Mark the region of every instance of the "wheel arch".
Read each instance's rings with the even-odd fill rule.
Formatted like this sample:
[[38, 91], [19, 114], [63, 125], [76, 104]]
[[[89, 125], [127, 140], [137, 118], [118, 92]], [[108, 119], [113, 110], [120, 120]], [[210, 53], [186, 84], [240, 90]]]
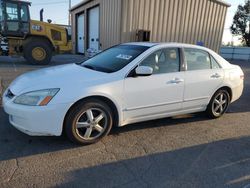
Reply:
[[27, 45], [34, 40], [41, 40], [46, 41], [49, 45], [51, 47], [52, 51], [55, 51], [54, 45], [53, 44], [49, 38], [45, 36], [33, 35], [29, 35], [31, 36], [27, 36], [24, 40], [23, 44], [23, 48], [25, 48], [26, 44]]
[[230, 99], [230, 103], [233, 97], [232, 89], [228, 86], [223, 86], [221, 87], [214, 92], [214, 94], [218, 91], [223, 89], [225, 90], [229, 93]]
[[105, 96], [98, 95], [94, 95], [92, 96], [85, 97], [81, 99], [80, 99], [71, 105], [69, 109], [68, 109], [64, 118], [63, 125], [63, 130], [61, 131], [64, 131], [65, 121], [69, 113], [72, 109], [73, 108], [80, 103], [85, 102], [83, 101], [99, 100], [105, 102], [111, 109], [113, 113], [114, 117], [114, 126], [119, 126], [121, 117], [119, 116], [121, 116], [118, 110], [118, 108], [116, 104], [109, 98]]

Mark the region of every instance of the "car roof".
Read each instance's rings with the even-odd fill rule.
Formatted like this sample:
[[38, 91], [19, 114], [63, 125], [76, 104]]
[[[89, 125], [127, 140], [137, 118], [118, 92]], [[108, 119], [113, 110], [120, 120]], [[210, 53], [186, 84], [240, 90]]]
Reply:
[[157, 45], [160, 43], [148, 42], [132, 42], [128, 43], [121, 44], [123, 45], [135, 45], [148, 47], [152, 47]]
[[131, 42], [133, 43], [129, 43], [121, 44], [122, 45], [132, 45], [145, 46], [151, 48], [155, 48], [160, 47], [165, 48], [163, 47], [184, 48], [193, 48], [203, 50], [209, 53], [219, 61], [221, 66], [225, 68], [226, 68], [231, 66], [232, 65], [223, 58], [215, 52], [212, 50], [208, 48], [202, 46], [190, 44], [183, 43], [171, 42], [167, 43], [163, 43], [145, 42]]
[[132, 45], [145, 46], [150, 48], [153, 47], [158, 46], [167, 47], [171, 47], [188, 48], [194, 48], [206, 50], [211, 50], [207, 48], [202, 46], [190, 44], [183, 43], [171, 42], [162, 43], [152, 42], [131, 42], [129, 43], [125, 43], [121, 45]]

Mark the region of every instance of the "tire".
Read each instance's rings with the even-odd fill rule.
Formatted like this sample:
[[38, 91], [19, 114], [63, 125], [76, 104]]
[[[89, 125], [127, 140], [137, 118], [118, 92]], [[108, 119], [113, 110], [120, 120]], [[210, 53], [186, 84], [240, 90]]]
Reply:
[[34, 38], [30, 38], [24, 46], [24, 58], [30, 63], [34, 65], [46, 65], [50, 63], [52, 56], [53, 51], [51, 46], [48, 41], [41, 39]]
[[230, 96], [227, 90], [221, 89], [215, 93], [210, 101], [210, 102], [207, 108], [206, 112], [208, 116], [209, 117], [213, 119], [219, 118], [224, 115], [227, 110], [230, 103]]
[[[91, 144], [95, 143], [99, 141], [109, 133], [112, 127], [113, 123], [113, 116], [112, 111], [109, 106], [105, 103], [99, 100], [92, 100], [90, 101], [84, 101], [77, 104], [70, 110], [65, 119], [64, 130], [67, 136], [71, 141], [75, 143], [84, 145]], [[100, 117], [102, 113], [102, 118]], [[92, 115], [92, 119], [90, 118]]]

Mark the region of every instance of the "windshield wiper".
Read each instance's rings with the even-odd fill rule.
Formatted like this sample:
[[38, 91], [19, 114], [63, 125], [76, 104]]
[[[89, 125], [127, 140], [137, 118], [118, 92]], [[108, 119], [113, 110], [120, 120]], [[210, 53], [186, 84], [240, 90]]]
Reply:
[[89, 69], [101, 72], [110, 73], [115, 72], [111, 70], [103, 67], [95, 67], [91, 65], [85, 65], [83, 64], [82, 66]]
[[93, 70], [96, 70], [95, 67], [94, 67], [90, 65], [83, 65], [83, 67]]

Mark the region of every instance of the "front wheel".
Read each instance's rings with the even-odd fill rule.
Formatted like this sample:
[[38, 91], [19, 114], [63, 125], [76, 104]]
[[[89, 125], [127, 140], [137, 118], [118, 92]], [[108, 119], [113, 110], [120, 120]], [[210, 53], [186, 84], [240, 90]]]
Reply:
[[64, 128], [67, 135], [70, 140], [76, 143], [81, 144], [91, 144], [97, 142], [109, 133], [112, 127], [112, 112], [109, 106], [102, 102], [102, 101], [97, 100], [94, 100], [90, 101], [85, 101], [81, 103], [78, 104], [72, 108], [66, 118], [65, 122], [65, 126]]
[[50, 45], [47, 41], [39, 39], [32, 38], [32, 40], [30, 39], [24, 47], [24, 56], [26, 60], [30, 63], [34, 65], [46, 65], [50, 63], [52, 56], [52, 49]]
[[206, 111], [209, 117], [212, 118], [218, 118], [222, 116], [227, 110], [230, 103], [230, 96], [228, 92], [228, 91], [221, 89], [223, 90], [218, 90], [214, 95], [211, 100], [208, 106]]

